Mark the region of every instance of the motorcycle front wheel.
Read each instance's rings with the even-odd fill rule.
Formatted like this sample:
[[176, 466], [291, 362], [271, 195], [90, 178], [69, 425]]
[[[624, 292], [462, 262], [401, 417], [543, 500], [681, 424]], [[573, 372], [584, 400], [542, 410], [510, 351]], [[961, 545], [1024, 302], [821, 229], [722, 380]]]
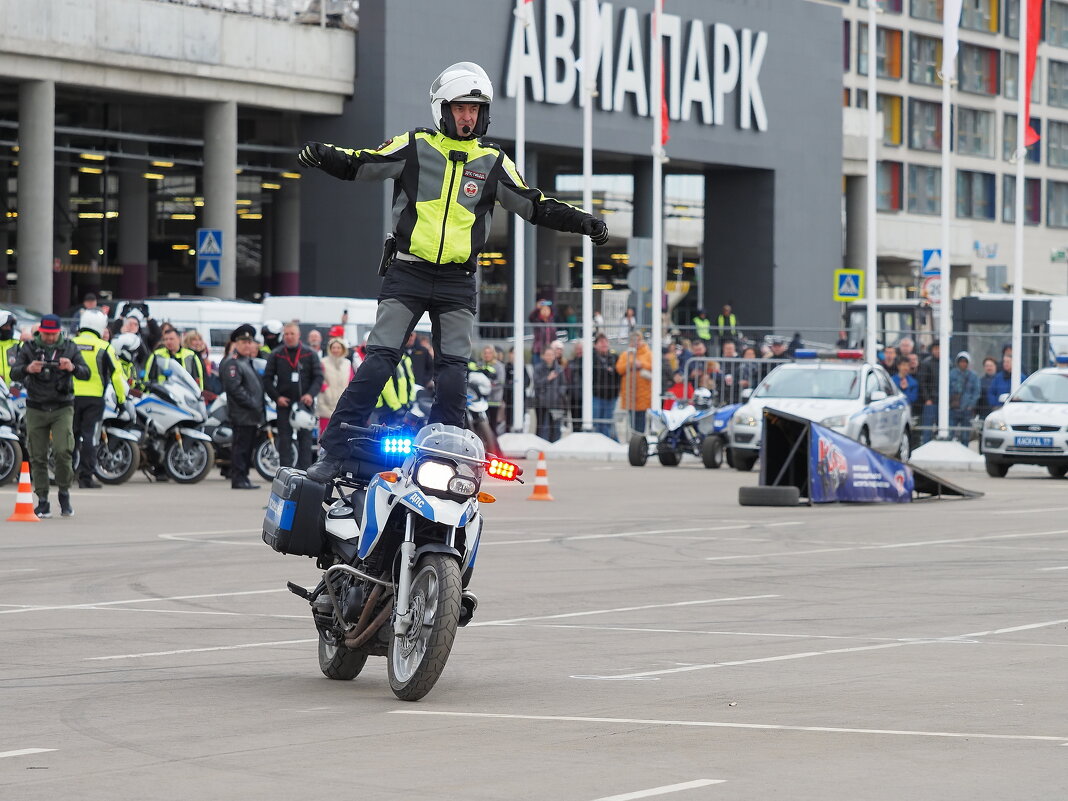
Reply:
[[140, 466], [140, 449], [138, 445], [129, 441], [115, 437], [110, 437], [107, 441], [101, 442], [96, 448], [96, 459], [95, 474], [102, 483], [110, 485], [116, 485], [124, 483], [134, 475]]
[[411, 586], [410, 605], [413, 622], [403, 637], [391, 636], [388, 649], [388, 675], [392, 691], [400, 700], [413, 701], [421, 699], [430, 691], [444, 670], [455, 637], [461, 609], [461, 578], [459, 564], [450, 556], [438, 553], [427, 553], [419, 560]]
[[199, 440], [187, 437], [180, 441], [176, 440], [170, 442], [164, 453], [164, 466], [166, 473], [178, 483], [196, 483], [202, 480], [212, 468], [214, 461], [214, 451], [210, 444]]
[[18, 477], [22, 459], [22, 451], [20, 445], [17, 441], [4, 439], [0, 441], [0, 486], [7, 484]]
[[265, 481], [272, 481], [280, 466], [279, 455], [272, 439], [264, 435], [258, 440], [253, 453], [253, 463], [256, 470]]

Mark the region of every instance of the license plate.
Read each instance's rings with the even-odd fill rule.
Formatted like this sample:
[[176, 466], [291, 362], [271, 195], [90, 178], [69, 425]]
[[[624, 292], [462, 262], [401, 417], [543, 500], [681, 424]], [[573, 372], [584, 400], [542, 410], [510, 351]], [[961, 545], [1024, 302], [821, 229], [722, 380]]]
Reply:
[[1014, 444], [1019, 447], [1053, 447], [1053, 437], [1027, 436], [1016, 436]]

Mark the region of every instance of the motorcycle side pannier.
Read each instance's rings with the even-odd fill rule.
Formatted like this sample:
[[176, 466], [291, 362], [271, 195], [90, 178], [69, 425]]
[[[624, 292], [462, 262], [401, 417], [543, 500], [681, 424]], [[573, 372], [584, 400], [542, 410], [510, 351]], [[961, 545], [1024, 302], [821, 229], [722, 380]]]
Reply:
[[303, 471], [282, 466], [275, 475], [263, 523], [262, 538], [271, 548], [280, 553], [313, 557], [321, 555], [324, 550], [323, 520], [323, 503], [327, 490], [326, 486], [309, 479]]

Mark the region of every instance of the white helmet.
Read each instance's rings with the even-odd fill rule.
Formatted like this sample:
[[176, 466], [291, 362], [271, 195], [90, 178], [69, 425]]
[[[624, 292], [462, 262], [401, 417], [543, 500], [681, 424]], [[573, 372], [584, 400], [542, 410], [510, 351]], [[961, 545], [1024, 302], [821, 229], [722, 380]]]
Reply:
[[[468, 139], [484, 136], [490, 123], [489, 108], [493, 98], [493, 88], [489, 77], [483, 68], [472, 62], [459, 62], [448, 67], [439, 74], [432, 83], [430, 91], [431, 113], [435, 128], [450, 138], [459, 139]], [[477, 103], [482, 104], [474, 130], [456, 131], [454, 119], [448, 105], [452, 102]]]
[[693, 392], [693, 404], [696, 409], [707, 409], [712, 407], [713, 400], [713, 396], [710, 390], [701, 386]]
[[314, 428], [316, 423], [315, 416], [305, 408], [300, 406], [295, 406], [292, 410], [290, 417], [290, 423], [292, 427], [297, 430], [310, 430]]
[[102, 338], [107, 325], [107, 317], [102, 311], [95, 309], [86, 309], [81, 312], [79, 323], [79, 329], [87, 329], [94, 332]]
[[120, 358], [128, 362], [134, 362], [141, 347], [141, 341], [139, 335], [131, 332], [127, 332], [116, 335], [111, 341], [111, 344]]

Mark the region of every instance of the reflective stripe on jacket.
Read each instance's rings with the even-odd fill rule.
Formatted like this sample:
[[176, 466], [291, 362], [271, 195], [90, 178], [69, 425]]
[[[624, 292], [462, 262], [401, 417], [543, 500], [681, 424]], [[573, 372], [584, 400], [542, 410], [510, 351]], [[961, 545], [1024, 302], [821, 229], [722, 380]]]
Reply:
[[376, 149], [347, 149], [330, 145], [351, 159], [343, 179], [372, 181], [395, 180], [393, 198], [393, 230], [399, 251], [436, 264], [457, 264], [473, 272], [477, 265], [477, 258], [489, 235], [492, 211], [496, 202], [529, 222], [562, 231], [581, 233], [583, 222], [590, 216], [575, 207], [547, 197], [525, 183], [512, 161], [497, 145], [477, 140], [455, 140], [430, 129], [421, 128], [392, 138]]
[[395, 412], [408, 406], [412, 400], [412, 387], [415, 383], [412, 368], [412, 362], [409, 356], [402, 355], [394, 374], [385, 384], [376, 404], [376, 408], [386, 407]]
[[203, 390], [204, 382], [203, 364], [198, 354], [190, 349], [182, 347], [175, 354], [171, 354], [166, 347], [162, 346], [152, 352], [146, 363], [145, 370], [145, 380], [151, 382], [159, 381], [158, 359], [169, 358], [178, 361], [196, 382], [199, 388]]
[[121, 405], [126, 399], [127, 386], [125, 376], [114, 350], [109, 343], [90, 330], [83, 330], [71, 339], [77, 345], [90, 372], [90, 376], [87, 380], [74, 379], [74, 397], [89, 397], [100, 398], [104, 396], [106, 385], [110, 382], [115, 390], [117, 402]]

